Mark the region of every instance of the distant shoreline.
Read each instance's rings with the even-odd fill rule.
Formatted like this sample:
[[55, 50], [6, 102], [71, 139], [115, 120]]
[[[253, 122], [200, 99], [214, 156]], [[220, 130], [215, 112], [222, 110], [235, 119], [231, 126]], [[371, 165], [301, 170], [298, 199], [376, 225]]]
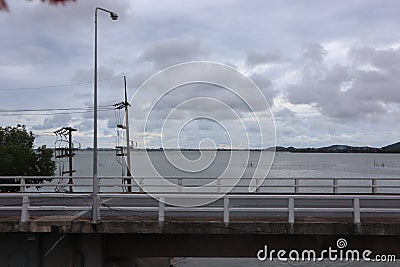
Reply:
[[[226, 149], [222, 148], [214, 149], [201, 149], [201, 151], [274, 151], [279, 152], [302, 153], [400, 153], [400, 142], [393, 144], [379, 148], [366, 146], [362, 147], [356, 147], [345, 145], [334, 145], [326, 147], [314, 148], [303, 148], [287, 147], [279, 146], [261, 149]], [[200, 151], [200, 149], [184, 148], [180, 149], [176, 148], [146, 148], [148, 149], [140, 148], [132, 148], [132, 149], [140, 151]], [[115, 148], [99, 148], [98, 151], [115, 151]], [[85, 151], [92, 151], [92, 148], [87, 148], [85, 149], [79, 149]]]

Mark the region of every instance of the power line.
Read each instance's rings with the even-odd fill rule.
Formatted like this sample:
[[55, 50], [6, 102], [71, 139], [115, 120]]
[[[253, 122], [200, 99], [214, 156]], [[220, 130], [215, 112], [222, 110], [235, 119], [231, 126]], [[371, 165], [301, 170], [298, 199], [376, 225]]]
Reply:
[[[0, 116], [25, 116], [46, 115], [54, 115], [71, 114], [92, 113], [93, 111], [93, 107], [85, 107], [81, 108], [64, 108], [42, 109], [26, 109], [4, 110], [0, 110]], [[99, 106], [98, 111], [109, 111], [113, 110], [113, 105], [107, 105], [103, 106]], [[37, 113], [40, 112], [44, 112], [47, 111], [46, 113]], [[53, 111], [62, 111], [60, 112], [51, 112]], [[31, 113], [23, 113], [25, 112], [33, 112]], [[71, 112], [66, 112], [69, 111]]]
[[[75, 83], [63, 84], [49, 85], [34, 87], [28, 87], [10, 88], [0, 88], [0, 91], [9, 91], [28, 90], [36, 90], [52, 88], [57, 87], [64, 87], [81, 85], [86, 84], [90, 84], [94, 82], [92, 81], [86, 81], [88, 82]], [[120, 79], [120, 77], [110, 77], [112, 78], [107, 78], [98, 80], [98, 82], [102, 82], [104, 81], [116, 79]]]
[[[63, 111], [82, 110], [93, 110], [93, 107], [73, 107], [69, 108], [51, 108], [33, 109], [0, 109], [0, 113], [19, 112], [29, 112], [48, 111]], [[106, 108], [115, 106], [113, 105], [101, 105], [103, 106], [98, 106], [99, 109], [103, 109]], [[114, 108], [110, 108], [111, 111]]]
[[[47, 113], [23, 113], [5, 114], [0, 114], [0, 116], [35, 116], [39, 115], [44, 116], [59, 115], [76, 114], [91, 113], [94, 111], [90, 110], [89, 111], [73, 112], [65, 112]], [[106, 111], [110, 111], [113, 109], [108, 109], [104, 110], [98, 110], [99, 112]]]

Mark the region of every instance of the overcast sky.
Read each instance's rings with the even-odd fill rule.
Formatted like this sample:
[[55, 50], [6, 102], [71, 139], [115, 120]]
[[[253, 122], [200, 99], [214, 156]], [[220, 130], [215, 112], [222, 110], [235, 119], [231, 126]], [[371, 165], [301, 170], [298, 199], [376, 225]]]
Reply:
[[[204, 60], [223, 63], [236, 68], [254, 80], [270, 103], [275, 120], [278, 145], [300, 147], [339, 144], [382, 146], [400, 141], [400, 2], [396, 0], [313, 1], [309, 0], [243, 1], [222, 0], [188, 1], [127, 1], [123, 0], [95, 1], [81, 0], [56, 6], [38, 1], [8, 1], [10, 12], [0, 12], [0, 126], [24, 124], [36, 134], [36, 145], [54, 146], [55, 136], [51, 133], [61, 126], [72, 126], [78, 129], [75, 138], [83, 147], [92, 146], [93, 114], [82, 109], [64, 111], [46, 110], [91, 107], [93, 102], [93, 70], [94, 10], [97, 5], [119, 13], [119, 19], [113, 22], [106, 13], [99, 13], [98, 24], [99, 38], [99, 105], [103, 106], [99, 112], [99, 147], [114, 147], [116, 138], [116, 116], [110, 105], [123, 100], [123, 75], [127, 75], [129, 99], [133, 96], [136, 88], [154, 73], [173, 64], [197, 60]], [[217, 146], [225, 146], [229, 139], [220, 124], [205, 120], [196, 120], [182, 130], [180, 143], [181, 147], [197, 147], [200, 140], [211, 136]], [[157, 112], [161, 113], [193, 96], [216, 96], [246, 116], [245, 112], [231, 95], [219, 88], [189, 86], [176, 91], [160, 102]], [[157, 135], [162, 125], [162, 117], [154, 115], [151, 122], [153, 134]], [[250, 137], [258, 131], [250, 125], [247, 130]], [[140, 129], [132, 129], [133, 140]], [[22, 111], [30, 109], [45, 109], [39, 112]], [[159, 146], [155, 139], [147, 145]], [[187, 107], [196, 110], [202, 107]], [[8, 113], [4, 110], [16, 110]]]

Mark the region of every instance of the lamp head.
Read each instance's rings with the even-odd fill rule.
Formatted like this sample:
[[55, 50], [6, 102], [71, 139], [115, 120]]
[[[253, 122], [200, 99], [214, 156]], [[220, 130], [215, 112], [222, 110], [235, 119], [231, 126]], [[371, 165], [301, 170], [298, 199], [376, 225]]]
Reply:
[[111, 12], [110, 15], [112, 19], [113, 20], [117, 20], [118, 18], [118, 14], [114, 12]]

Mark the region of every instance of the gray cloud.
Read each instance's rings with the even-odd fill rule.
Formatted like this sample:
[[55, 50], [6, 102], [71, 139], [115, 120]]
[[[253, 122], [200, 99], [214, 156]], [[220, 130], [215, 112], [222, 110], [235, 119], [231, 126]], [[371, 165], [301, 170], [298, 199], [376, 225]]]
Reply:
[[273, 105], [274, 97], [276, 96], [276, 92], [273, 88], [273, 86], [271, 80], [268, 79], [266, 75], [255, 73], [250, 77], [256, 84], [260, 89], [264, 95], [267, 100], [269, 105], [271, 106]]
[[[81, 84], [28, 90], [0, 90], [0, 106], [5, 109], [88, 107], [93, 103], [93, 22], [94, 8], [99, 5], [116, 11], [120, 16], [117, 21], [111, 21], [106, 13], [99, 13], [99, 79], [113, 77], [117, 79], [99, 82], [99, 103], [110, 105], [123, 100], [121, 75], [128, 75], [128, 96], [132, 97], [136, 88], [155, 72], [166, 66], [192, 60], [206, 60], [225, 62], [240, 69], [255, 81], [276, 111], [279, 141], [298, 146], [302, 144], [315, 145], [337, 142], [353, 143], [355, 139], [372, 144], [383, 138], [385, 144], [398, 141], [400, 107], [399, 80], [400, 63], [399, 38], [395, 33], [400, 23], [399, 13], [400, 1], [388, 0], [383, 4], [375, 0], [354, 1], [316, 1], [311, 5], [306, 1], [245, 1], [209, 0], [193, 3], [178, 1], [77, 1], [64, 6], [43, 5], [33, 1], [8, 1], [11, 12], [0, 14], [0, 37], [0, 73], [1, 89], [82, 83]], [[84, 146], [91, 146], [92, 113], [65, 116], [1, 116], [1, 125], [11, 125], [17, 122], [37, 130], [44, 130], [69, 123], [79, 128]], [[244, 117], [249, 116], [248, 111], [241, 101], [227, 92], [199, 86], [190, 90], [178, 91], [161, 101], [151, 124], [156, 128], [162, 124], [162, 118], [175, 105], [191, 97], [208, 96], [217, 98], [233, 107]], [[99, 112], [99, 134], [110, 135], [114, 122], [114, 113]], [[186, 110], [189, 115], [203, 109], [218, 113], [218, 107], [204, 105]], [[224, 143], [223, 135], [219, 136], [214, 128], [202, 129]], [[100, 137], [101, 144], [113, 145], [114, 137]], [[132, 111], [142, 119], [140, 107], [132, 107]], [[194, 127], [186, 132], [193, 136], [200, 128]], [[180, 119], [186, 118], [187, 113], [182, 113]], [[249, 125], [250, 136], [255, 132]], [[39, 142], [47, 142], [44, 135]], [[48, 144], [54, 143], [52, 137]]]
[[285, 119], [290, 118], [294, 118], [296, 115], [296, 113], [289, 109], [285, 107], [283, 108], [278, 110], [273, 113], [274, 114], [274, 118]]
[[353, 83], [349, 93], [350, 97], [357, 97], [367, 101], [379, 101], [385, 103], [400, 103], [399, 85], [400, 83], [400, 48], [394, 49], [378, 49], [371, 47], [362, 47], [350, 50], [349, 55], [353, 60], [356, 67], [365, 67], [368, 69], [357, 69]]
[[[361, 48], [354, 48], [350, 50], [349, 54], [352, 64], [348, 66], [337, 65], [329, 67], [324, 63], [321, 54], [325, 56], [325, 52], [317, 52], [316, 56], [312, 56], [313, 60], [323, 64], [323, 72], [313, 71], [309, 71], [307, 68], [303, 69], [303, 79], [301, 83], [290, 85], [287, 89], [288, 100], [294, 104], [309, 104], [318, 108], [322, 114], [330, 117], [339, 118], [343, 120], [364, 119], [373, 119], [385, 115], [388, 111], [385, 105], [388, 103], [400, 103], [400, 95], [398, 92], [400, 61], [395, 60], [400, 57], [400, 49], [388, 49], [384, 50], [371, 47], [363, 47]], [[323, 47], [316, 46], [318, 51], [325, 51]], [[319, 74], [309, 76], [310, 72]]]
[[270, 52], [252, 51], [254, 50], [247, 52], [246, 58], [245, 60], [247, 65], [252, 66], [261, 65], [266, 64], [279, 63], [283, 61], [282, 55], [278, 52], [276, 51]]
[[59, 114], [46, 118], [45, 118], [42, 124], [36, 125], [33, 126], [32, 129], [36, 130], [40, 130], [55, 129], [53, 128], [68, 126], [68, 125], [72, 118], [70, 114]]
[[317, 62], [322, 62], [327, 52], [326, 51], [320, 44], [316, 43], [307, 43], [303, 45], [302, 50], [302, 56], [306, 59]]
[[93, 132], [93, 119], [83, 119], [79, 124], [75, 124], [74, 127], [75, 128], [79, 131], [84, 132]]
[[193, 61], [199, 59], [206, 54], [207, 54], [208, 50], [203, 46], [199, 40], [191, 38], [169, 38], [156, 41], [142, 53], [139, 57], [139, 61], [150, 62], [154, 64], [159, 67], [166, 67], [171, 65], [188, 61]]

